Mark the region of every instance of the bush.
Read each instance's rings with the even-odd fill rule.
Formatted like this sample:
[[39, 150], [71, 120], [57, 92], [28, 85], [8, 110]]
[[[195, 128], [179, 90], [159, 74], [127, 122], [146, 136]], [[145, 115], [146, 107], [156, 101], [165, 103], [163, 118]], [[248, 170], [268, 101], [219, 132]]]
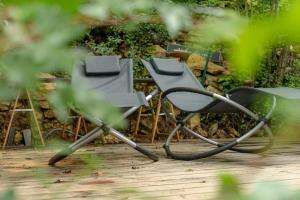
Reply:
[[109, 55], [116, 54], [125, 57], [133, 58], [134, 62], [134, 67], [135, 77], [142, 77], [146, 76], [146, 73], [141, 66], [140, 61], [141, 58], [147, 58], [151, 56], [151, 47], [155, 44], [165, 47], [171, 39], [169, 35], [165, 26], [161, 24], [141, 23], [133, 27], [125, 26], [111, 26], [106, 28], [100, 27], [96, 27], [91, 29], [90, 31], [83, 39], [80, 43], [82, 44], [90, 50], [96, 55]]

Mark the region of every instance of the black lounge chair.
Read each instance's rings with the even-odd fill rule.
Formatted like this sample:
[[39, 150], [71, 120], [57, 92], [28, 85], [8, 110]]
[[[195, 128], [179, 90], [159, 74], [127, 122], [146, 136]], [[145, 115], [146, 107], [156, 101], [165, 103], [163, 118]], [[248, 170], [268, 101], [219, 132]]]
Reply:
[[[189, 69], [186, 64], [180, 62], [176, 59], [163, 59], [153, 58], [148, 62], [142, 59], [142, 62], [152, 77], [162, 93], [162, 99], [170, 102], [176, 107], [185, 113], [185, 116], [180, 119], [176, 119], [169, 115], [170, 118], [176, 121], [177, 125], [168, 137], [164, 147], [168, 156], [175, 159], [182, 160], [193, 160], [208, 157], [219, 153], [226, 150], [231, 150], [243, 153], [257, 153], [265, 151], [271, 147], [273, 143], [272, 131], [267, 124], [276, 106], [276, 98], [284, 98], [296, 100], [300, 100], [300, 90], [291, 88], [260, 88], [240, 87], [227, 92], [224, 96], [207, 91], [204, 88]], [[197, 113], [231, 113], [234, 112], [241, 112], [245, 113], [257, 121], [256, 126], [241, 136], [228, 143], [223, 144], [203, 136], [185, 126], [187, 120]], [[171, 140], [179, 129], [191, 134], [196, 137], [208, 143], [216, 146], [214, 149], [204, 152], [188, 154], [182, 154], [174, 153], [170, 148]], [[249, 110], [249, 106], [256, 101], [258, 97], [263, 97], [272, 98], [273, 103], [267, 115], [262, 118]], [[262, 146], [249, 148], [236, 146], [259, 131], [261, 129], [263, 129], [269, 141]]]
[[[123, 117], [125, 118], [131, 114], [141, 106], [147, 105], [147, 101], [151, 99], [157, 92], [157, 90], [150, 93], [146, 98], [142, 92], [133, 93], [133, 76], [132, 59], [120, 59], [116, 56], [93, 56], [86, 59], [76, 67], [72, 75], [72, 86], [75, 88], [82, 87], [83, 84], [87, 90], [97, 91], [101, 92], [108, 101], [125, 110]], [[102, 121], [96, 120], [82, 113], [80, 113], [98, 126], [87, 134], [52, 157], [49, 161], [49, 165], [52, 165], [66, 157], [84, 145], [92, 141], [103, 133], [103, 130], [109, 130], [110, 133], [125, 143], [147, 156], [152, 160], [157, 161], [158, 157], [146, 149], [140, 146], [116, 130], [105, 124]]]

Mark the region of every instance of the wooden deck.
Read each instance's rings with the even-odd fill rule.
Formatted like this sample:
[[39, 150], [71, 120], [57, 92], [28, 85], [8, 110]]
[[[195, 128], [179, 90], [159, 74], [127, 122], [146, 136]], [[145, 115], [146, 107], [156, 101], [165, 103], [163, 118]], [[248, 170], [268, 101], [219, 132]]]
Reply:
[[[145, 144], [160, 156], [160, 161], [153, 163], [135, 151], [123, 144], [108, 145], [97, 147], [86, 147], [77, 152], [54, 167], [47, 166], [47, 161], [53, 154], [55, 150], [12, 149], [0, 152], [0, 194], [9, 187], [14, 187], [17, 192], [17, 198], [22, 200], [33, 199], [156, 199], [160, 200], [169, 199], [176, 200], [191, 199], [215, 199], [218, 189], [218, 176], [220, 172], [227, 172], [237, 175], [241, 183], [241, 187], [247, 191], [252, 189], [256, 182], [271, 181], [280, 181], [296, 189], [300, 189], [300, 144], [288, 142], [282, 145], [276, 145], [273, 150], [261, 155], [255, 155], [226, 152], [213, 157], [191, 162], [166, 159], [161, 143], [155, 145]], [[191, 142], [186, 142], [175, 146], [183, 151], [191, 148]], [[91, 162], [87, 163], [83, 162], [87, 157]], [[197, 150], [205, 149], [204, 145]]]

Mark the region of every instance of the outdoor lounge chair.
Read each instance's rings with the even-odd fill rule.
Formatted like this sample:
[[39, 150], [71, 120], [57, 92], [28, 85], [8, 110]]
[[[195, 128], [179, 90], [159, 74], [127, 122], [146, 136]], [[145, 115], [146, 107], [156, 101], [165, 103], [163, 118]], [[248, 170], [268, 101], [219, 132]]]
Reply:
[[[174, 159], [185, 160], [191, 160], [203, 158], [211, 156], [227, 150], [231, 150], [244, 153], [257, 153], [262, 152], [272, 147], [273, 141], [272, 131], [267, 124], [276, 106], [276, 98], [284, 98], [296, 100], [300, 100], [300, 90], [291, 88], [254, 88], [244, 87], [236, 88], [228, 92], [223, 96], [212, 92], [206, 91], [187, 66], [186, 64], [180, 62], [176, 59], [165, 59], [153, 58], [148, 62], [142, 59], [142, 62], [150, 74], [161, 91], [163, 100], [167, 100], [180, 110], [184, 112], [184, 116], [180, 119], [169, 116], [171, 119], [175, 120], [177, 125], [168, 137], [164, 146], [168, 156]], [[255, 126], [246, 133], [230, 142], [223, 144], [203, 136], [185, 126], [188, 120], [197, 113], [231, 113], [234, 112], [242, 112], [247, 114], [257, 122]], [[182, 130], [208, 143], [216, 146], [214, 149], [198, 153], [184, 154], [174, 153], [170, 148], [170, 144], [172, 139], [178, 130]], [[258, 100], [258, 97], [272, 98], [273, 103], [269, 111], [265, 117], [260, 117], [248, 109], [252, 103]], [[262, 128], [268, 138], [268, 142], [261, 146], [255, 147], [242, 147], [236, 146], [259, 131]]]
[[[86, 59], [76, 67], [72, 75], [72, 86], [75, 88], [81, 87], [85, 84], [86, 89], [103, 94], [105, 98], [116, 106], [126, 110], [123, 114], [124, 119], [131, 114], [141, 106], [147, 105], [147, 101], [151, 99], [157, 92], [157, 90], [150, 93], [146, 98], [142, 92], [133, 93], [133, 76], [132, 59], [120, 59], [116, 56], [93, 56]], [[103, 130], [108, 130], [111, 134], [140, 152], [147, 156], [152, 160], [157, 161], [158, 157], [146, 149], [140, 146], [110, 126], [103, 123], [102, 121], [96, 120], [82, 113], [79, 113], [84, 115], [85, 117], [98, 126], [87, 134], [63, 150], [52, 157], [49, 161], [49, 165], [53, 165], [57, 162], [69, 155], [84, 145], [92, 141], [103, 133]]]

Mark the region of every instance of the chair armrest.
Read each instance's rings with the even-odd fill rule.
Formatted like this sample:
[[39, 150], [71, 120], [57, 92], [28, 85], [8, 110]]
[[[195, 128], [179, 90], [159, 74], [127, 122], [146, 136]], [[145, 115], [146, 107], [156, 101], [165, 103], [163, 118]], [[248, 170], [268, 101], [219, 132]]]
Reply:
[[214, 97], [214, 93], [193, 88], [183, 87], [174, 87], [176, 88], [171, 88], [167, 90], [162, 93], [162, 97], [163, 99], [168, 95], [172, 93], [179, 92], [186, 92], [195, 93], [211, 97]]

